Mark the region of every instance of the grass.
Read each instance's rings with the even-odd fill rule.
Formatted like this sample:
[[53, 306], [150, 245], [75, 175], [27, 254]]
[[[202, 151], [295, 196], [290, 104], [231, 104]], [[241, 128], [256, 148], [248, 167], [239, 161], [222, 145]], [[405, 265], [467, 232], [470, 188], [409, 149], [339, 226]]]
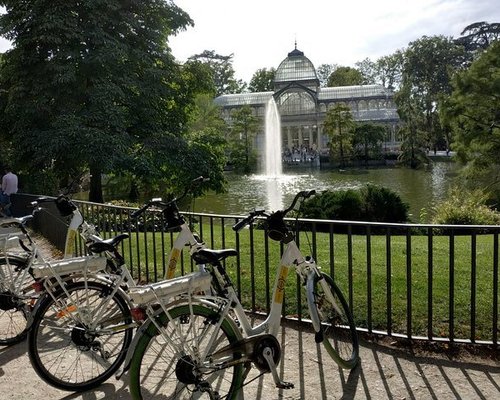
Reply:
[[[494, 291], [493, 287], [494, 267], [494, 246], [493, 235], [478, 235], [473, 243], [471, 236], [456, 236], [452, 242], [449, 236], [432, 236], [432, 270], [429, 265], [429, 244], [427, 236], [391, 236], [389, 242], [385, 235], [371, 235], [369, 241], [365, 235], [355, 235], [319, 233], [314, 234], [301, 232], [299, 240], [301, 249], [306, 254], [311, 254], [310, 249], [315, 242], [316, 253], [315, 258], [324, 271], [332, 275], [351, 305], [357, 326], [377, 330], [420, 336], [427, 336], [429, 329], [433, 337], [450, 337], [492, 341]], [[254, 310], [267, 310], [276, 272], [280, 257], [280, 244], [270, 241], [265, 242], [265, 232], [255, 229], [242, 231], [239, 235], [239, 263], [234, 259], [229, 259], [226, 266], [245, 307]], [[161, 279], [173, 236], [169, 234], [138, 233], [133, 235], [123, 251], [135, 276], [140, 269], [142, 277], [151, 280]], [[307, 307], [305, 297], [294, 274], [290, 274], [287, 283], [284, 315], [307, 317]], [[208, 246], [216, 249], [237, 247], [236, 236], [229, 226], [209, 225], [204, 221], [202, 235]], [[188, 252], [183, 252], [183, 257], [178, 274], [189, 272], [193, 269]], [[432, 315], [428, 313], [428, 298], [432, 290]], [[388, 246], [391, 252], [389, 258], [387, 254]], [[471, 270], [475, 262], [475, 274]], [[475, 287], [475, 299], [471, 298]]]

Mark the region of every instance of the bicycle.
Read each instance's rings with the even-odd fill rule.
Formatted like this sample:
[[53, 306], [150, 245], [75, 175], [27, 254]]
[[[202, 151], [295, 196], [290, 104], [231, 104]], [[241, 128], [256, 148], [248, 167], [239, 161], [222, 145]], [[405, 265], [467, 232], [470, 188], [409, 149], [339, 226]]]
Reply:
[[[28, 352], [32, 365], [37, 373], [44, 381], [57, 388], [70, 391], [85, 391], [97, 386], [109, 378], [120, 366], [125, 358], [127, 350], [132, 340], [132, 331], [138, 324], [132, 319], [133, 305], [128, 292], [137, 286], [128, 269], [124, 258], [118, 250], [119, 243], [130, 235], [123, 234], [111, 239], [96, 241], [87, 247], [91, 254], [104, 254], [106, 274], [99, 272], [103, 269], [96, 266], [92, 272], [70, 261], [68, 265], [55, 267], [49, 264], [34, 271], [36, 277], [55, 277], [57, 285], [46, 284], [44, 295], [37, 304], [28, 338]], [[160, 207], [168, 230], [179, 233], [169, 254], [166, 278], [173, 278], [183, 248], [188, 246], [192, 254], [206, 247], [193, 233], [177, 207], [177, 203], [206, 179], [201, 176], [191, 182], [182, 195], [168, 202], [158, 199], [151, 199], [140, 209], [133, 212], [130, 217], [136, 219], [151, 207]], [[57, 277], [66, 273], [72, 267], [72, 274], [79, 273], [79, 278], [66, 284]]]
[[[41, 264], [45, 262], [35, 242], [26, 227], [27, 223], [33, 219], [36, 213], [42, 210], [40, 203], [54, 202], [61, 216], [66, 217], [71, 216], [65, 243], [64, 258], [73, 257], [76, 234], [80, 233], [87, 243], [99, 239], [93, 226], [85, 222], [77, 207], [66, 197], [66, 196], [62, 195], [55, 199], [41, 196], [31, 203], [33, 209], [32, 214], [17, 218], [5, 218], [0, 220], [1, 231], [10, 230], [10, 233], [0, 235], [4, 250], [0, 258], [0, 345], [10, 345], [20, 342], [26, 337], [28, 328], [30, 324], [32, 311], [41, 290], [40, 282], [33, 276], [33, 268], [36, 263]], [[13, 252], [8, 250], [14, 243], [18, 244], [21, 251]]]
[[253, 327], [241, 304], [231, 281], [221, 262], [227, 257], [237, 255], [236, 250], [201, 250], [193, 257], [197, 262], [205, 265], [211, 276], [211, 286], [215, 295], [196, 294], [196, 282], [192, 284], [193, 290], [176, 303], [171, 303], [167, 300], [159, 303], [162, 307], [152, 307], [148, 300], [154, 299], [159, 300], [163, 295], [169, 300], [176, 287], [145, 287], [139, 295], [131, 294], [135, 301], [146, 303], [142, 306], [144, 322], [137, 332], [129, 361], [130, 391], [134, 399], [158, 398], [179, 399], [206, 397], [212, 399], [235, 398], [243, 387], [253, 364], [262, 373], [270, 373], [277, 387], [285, 389], [292, 388], [293, 384], [280, 380], [277, 370], [281, 352], [277, 336], [280, 326], [285, 284], [290, 268], [294, 268], [306, 290], [308, 307], [317, 343], [322, 342], [330, 356], [343, 368], [352, 369], [358, 363], [359, 345], [354, 321], [344, 296], [330, 276], [322, 272], [311, 257], [304, 257], [295, 242], [294, 235], [285, 224], [284, 218], [295, 206], [298, 200], [303, 201], [312, 195], [315, 191], [303, 191], [298, 193], [288, 209], [269, 214], [262, 210], [254, 210], [245, 218], [234, 225], [233, 230], [238, 231], [258, 218], [263, 217], [267, 226], [267, 234], [271, 239], [283, 243], [284, 249], [275, 280], [270, 311], [266, 319]]

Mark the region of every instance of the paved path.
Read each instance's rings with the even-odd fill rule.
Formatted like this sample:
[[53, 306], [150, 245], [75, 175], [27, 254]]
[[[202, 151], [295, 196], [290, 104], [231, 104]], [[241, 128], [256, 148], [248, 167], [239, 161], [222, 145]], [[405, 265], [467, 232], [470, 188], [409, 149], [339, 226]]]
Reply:
[[[281, 391], [275, 388], [270, 375], [259, 378], [245, 387], [244, 398], [269, 400], [280, 399], [294, 400], [355, 399], [389, 399], [393, 400], [450, 399], [500, 399], [500, 369], [498, 349], [495, 361], [492, 353], [491, 358], [472, 356], [462, 353], [452, 359], [443, 353], [416, 353], [410, 349], [398, 348], [389, 344], [363, 341], [360, 349], [361, 361], [360, 365], [352, 371], [341, 371], [329, 357], [322, 347], [315, 345], [313, 335], [290, 327], [283, 328], [280, 340], [283, 348], [282, 361], [279, 366], [281, 374], [285, 380], [295, 383], [295, 389]], [[130, 399], [126, 379], [118, 381], [111, 379], [96, 390], [87, 393], [77, 394], [59, 391], [42, 382], [31, 368], [26, 352], [26, 342], [7, 348], [0, 348], [0, 399], [33, 400], [47, 399], [54, 400], [65, 400]]]

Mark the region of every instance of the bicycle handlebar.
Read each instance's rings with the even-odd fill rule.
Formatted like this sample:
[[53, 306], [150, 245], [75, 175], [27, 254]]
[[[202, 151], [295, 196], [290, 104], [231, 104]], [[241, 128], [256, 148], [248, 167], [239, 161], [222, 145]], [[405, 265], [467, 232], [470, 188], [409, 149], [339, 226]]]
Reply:
[[233, 225], [232, 229], [236, 232], [238, 232], [246, 226], [253, 222], [257, 216], [264, 216], [267, 218], [278, 215], [279, 212], [281, 218], [283, 218], [292, 210], [293, 210], [298, 200], [302, 198], [304, 200], [314, 195], [317, 192], [314, 190], [308, 190], [306, 191], [301, 191], [297, 193], [292, 202], [290, 206], [284, 210], [276, 211], [271, 214], [267, 213], [262, 209], [255, 209], [250, 211], [249, 215], [240, 221]]
[[130, 214], [131, 219], [136, 219], [148, 209], [152, 206], [156, 206], [167, 207], [170, 205], [174, 204], [186, 197], [188, 193], [192, 191], [196, 187], [198, 187], [202, 183], [207, 182], [211, 179], [200, 176], [191, 181], [189, 186], [187, 186], [182, 195], [171, 200], [172, 201], [165, 202], [160, 198], [156, 198], [152, 199], [147, 202], [139, 209]]

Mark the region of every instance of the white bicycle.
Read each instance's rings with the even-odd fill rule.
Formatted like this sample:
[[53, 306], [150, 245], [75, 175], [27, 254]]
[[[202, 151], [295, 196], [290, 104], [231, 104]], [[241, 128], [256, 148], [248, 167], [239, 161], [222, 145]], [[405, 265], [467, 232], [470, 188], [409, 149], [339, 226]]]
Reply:
[[[192, 257], [207, 269], [191, 277], [191, 282], [181, 282], [177, 285], [153, 285], [131, 295], [136, 302], [143, 303], [143, 315], [147, 317], [137, 332], [126, 366], [130, 371], [130, 391], [134, 399], [234, 399], [238, 396], [252, 367], [256, 366], [261, 373], [271, 373], [277, 387], [286, 389], [294, 386], [280, 379], [276, 368], [282, 355], [280, 345], [276, 337], [280, 327], [286, 280], [291, 268], [295, 269], [306, 291], [309, 314], [316, 336], [316, 342], [322, 342], [330, 355], [342, 368], [351, 369], [358, 363], [359, 347], [357, 333], [349, 307], [342, 293], [329, 275], [322, 273], [312, 258], [303, 256], [294, 239], [294, 235], [285, 224], [284, 217], [293, 209], [298, 201], [302, 201], [313, 195], [315, 191], [304, 191], [297, 194], [289, 208], [269, 214], [262, 210], [255, 210], [232, 228], [238, 231], [259, 217], [264, 217], [268, 236], [273, 240], [280, 241], [285, 246], [275, 280], [271, 306], [268, 318], [253, 327], [240, 302], [230, 279], [221, 262], [227, 257], [237, 255], [236, 251], [231, 249], [215, 251], [206, 249], [200, 251]], [[171, 304], [172, 294], [182, 290], [187, 293], [182, 300]], [[206, 295], [208, 284], [212, 288], [213, 296]], [[160, 308], [151, 304], [160, 302]]]
[[74, 257], [75, 238], [79, 232], [86, 242], [100, 240], [93, 226], [86, 223], [77, 207], [66, 197], [62, 195], [56, 198], [40, 197], [31, 203], [33, 210], [32, 214], [18, 218], [5, 218], [0, 221], [0, 228], [2, 232], [9, 229], [10, 233], [0, 233], [0, 247], [2, 251], [0, 257], [0, 345], [10, 345], [22, 341], [26, 336], [33, 308], [40, 294], [36, 289], [38, 279], [34, 278], [33, 269], [36, 264], [41, 265], [45, 262], [37, 245], [31, 236], [26, 226], [36, 213], [43, 210], [39, 205], [49, 202], [54, 202], [61, 216], [66, 217], [71, 217], [65, 241], [64, 258]]
[[[137, 325], [131, 315], [133, 304], [128, 293], [137, 286], [128, 269], [124, 258], [119, 251], [119, 243], [130, 235], [121, 234], [113, 238], [104, 240], [96, 239], [87, 246], [91, 253], [103, 255], [103, 257], [92, 256], [66, 260], [66, 263], [48, 263], [34, 270], [34, 276], [44, 280], [44, 296], [38, 301], [33, 314], [33, 321], [28, 337], [28, 352], [32, 365], [39, 376], [49, 384], [60, 389], [71, 391], [85, 391], [97, 386], [109, 378], [120, 366], [124, 360], [133, 335], [133, 330]], [[157, 199], [150, 200], [140, 209], [132, 213], [131, 218], [135, 219], [151, 207], [158, 207], [162, 213], [156, 213], [156, 217], [166, 222], [168, 231], [178, 232], [169, 255], [165, 277], [169, 279], [175, 276], [182, 250], [188, 246], [192, 254], [204, 248], [205, 244], [199, 241], [178, 209], [177, 202], [205, 180], [200, 177], [195, 179], [180, 197], [168, 202]], [[72, 278], [64, 280], [68, 275]]]

